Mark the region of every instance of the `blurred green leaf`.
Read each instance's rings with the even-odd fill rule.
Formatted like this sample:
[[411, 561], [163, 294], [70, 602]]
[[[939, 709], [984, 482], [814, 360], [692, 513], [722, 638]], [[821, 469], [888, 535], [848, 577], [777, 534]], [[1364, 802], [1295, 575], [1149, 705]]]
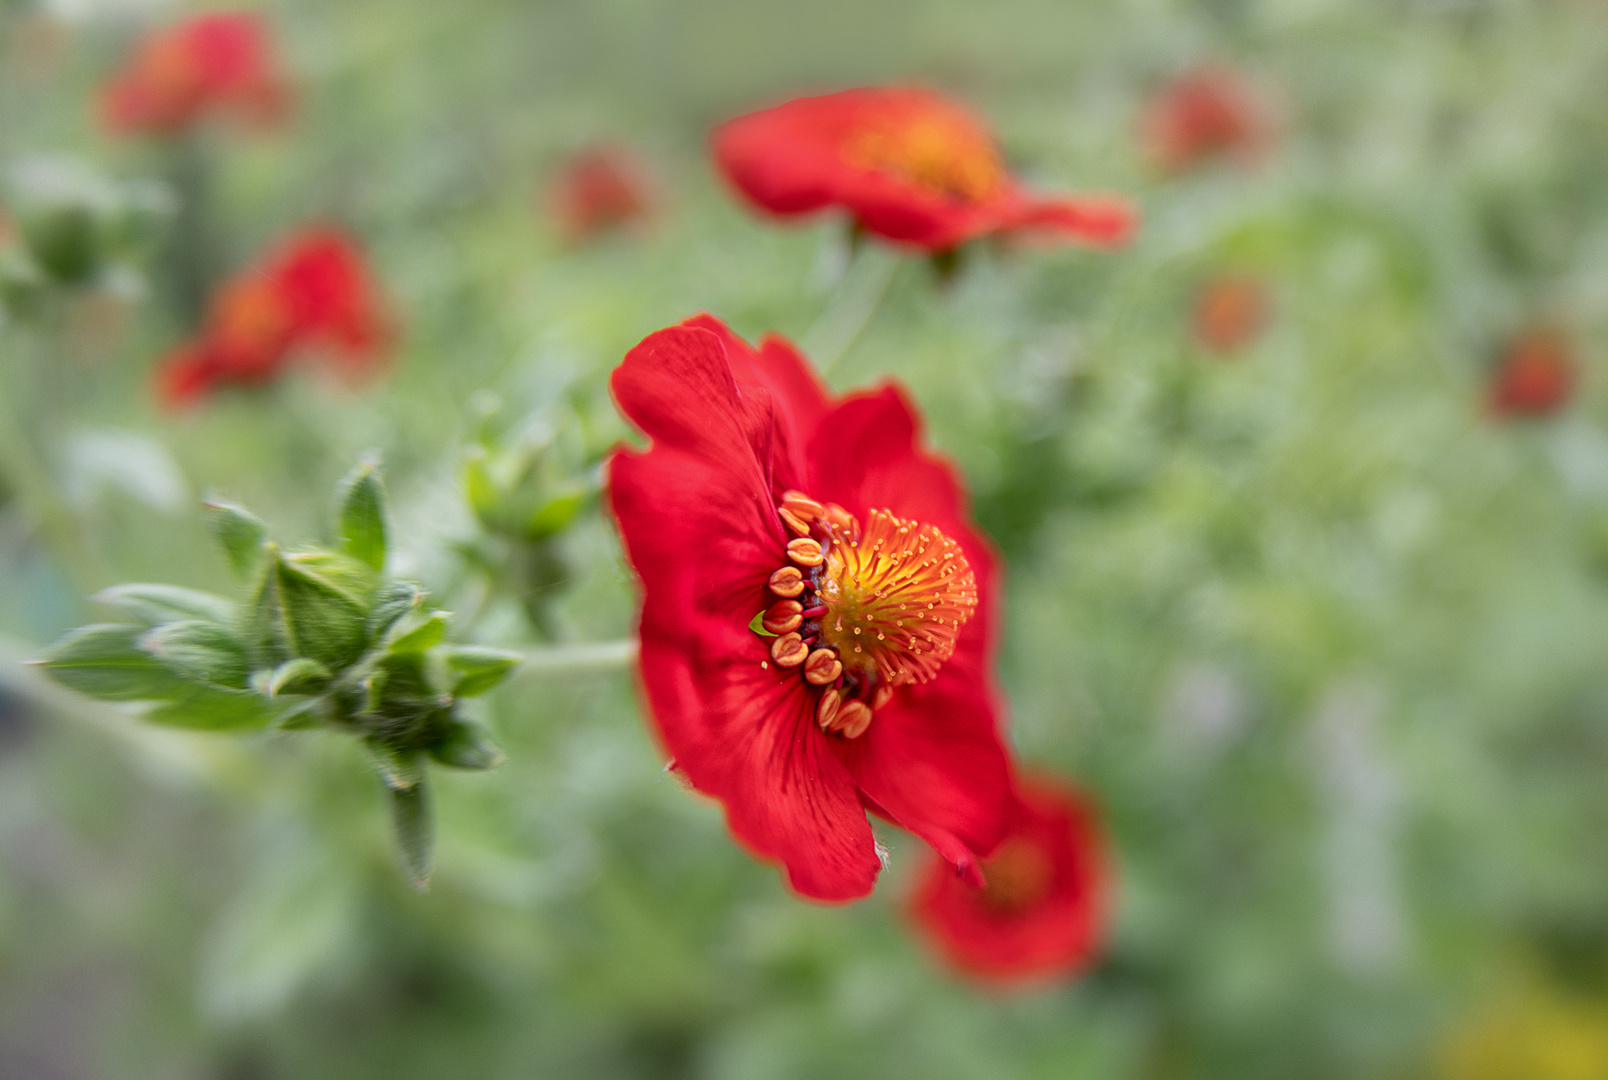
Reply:
[[449, 668], [457, 674], [451, 693], [458, 697], [471, 697], [486, 693], [502, 682], [521, 659], [518, 654], [492, 648], [473, 646], [459, 646], [444, 650], [444, 657]]
[[168, 699], [188, 693], [194, 685], [141, 647], [140, 640], [146, 632], [144, 628], [123, 624], [96, 624], [74, 630], [47, 649], [38, 662], [52, 678], [71, 689], [102, 700], [119, 701], [144, 701]]
[[432, 868], [434, 833], [434, 823], [428, 784], [421, 771], [419, 782], [405, 788], [387, 787], [394, 838], [400, 863], [412, 886], [421, 892], [427, 889]]
[[262, 673], [260, 692], [268, 696], [317, 694], [327, 688], [333, 676], [328, 668], [316, 661], [305, 657], [298, 657], [279, 665], [270, 671]]
[[238, 576], [249, 579], [255, 574], [264, 557], [268, 534], [265, 524], [243, 508], [226, 502], [208, 501], [205, 505], [209, 513], [211, 526], [233, 569]]
[[492, 739], [488, 730], [479, 722], [465, 718], [455, 717], [448, 721], [443, 737], [429, 748], [430, 755], [438, 762], [453, 767], [472, 770], [483, 770], [498, 767], [507, 759]]
[[142, 714], [148, 722], [167, 726], [210, 731], [243, 730], [263, 727], [273, 722], [277, 716], [272, 706], [259, 695], [250, 691], [240, 691], [189, 683], [183, 692]]
[[173, 670], [190, 679], [236, 689], [245, 689], [250, 670], [243, 644], [225, 627], [213, 622], [191, 620], [165, 624], [149, 631], [139, 640], [140, 647]]
[[428, 650], [441, 642], [451, 621], [450, 612], [434, 611], [402, 623], [393, 631], [396, 635], [388, 645], [392, 653], [416, 653]]
[[141, 583], [113, 586], [99, 592], [92, 599], [151, 626], [175, 620], [200, 619], [222, 624], [230, 623], [235, 615], [235, 604], [226, 598], [211, 593], [170, 585]]
[[383, 571], [387, 550], [387, 499], [377, 464], [372, 460], [366, 460], [358, 465], [340, 484], [339, 528], [343, 552], [378, 571]]
[[527, 537], [532, 540], [542, 540], [558, 534], [570, 525], [587, 503], [588, 495], [587, 491], [575, 491], [555, 496], [544, 503], [531, 515], [526, 528]]

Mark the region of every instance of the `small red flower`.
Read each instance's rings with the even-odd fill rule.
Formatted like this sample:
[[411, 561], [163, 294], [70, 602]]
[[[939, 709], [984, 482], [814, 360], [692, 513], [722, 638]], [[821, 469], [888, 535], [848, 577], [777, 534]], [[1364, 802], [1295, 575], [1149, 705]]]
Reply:
[[1194, 306], [1194, 332], [1198, 341], [1208, 349], [1221, 353], [1235, 352], [1254, 341], [1266, 329], [1271, 309], [1270, 297], [1263, 281], [1253, 276], [1238, 274], [1225, 274], [1210, 279], [1196, 294]]
[[281, 119], [288, 101], [288, 90], [273, 52], [267, 27], [261, 18], [249, 12], [215, 12], [195, 16], [147, 37], [136, 48], [125, 66], [103, 86], [99, 101], [101, 120], [108, 131], [166, 136], [178, 134], [213, 116], [226, 116], [255, 125], [268, 125]]
[[620, 451], [609, 461], [610, 497], [629, 558], [643, 583], [641, 675], [650, 712], [675, 765], [696, 788], [722, 801], [735, 836], [757, 855], [785, 863], [792, 889], [816, 900], [847, 901], [869, 894], [881, 866], [866, 809], [920, 835], [963, 873], [976, 879], [976, 859], [992, 851], [1004, 834], [1010, 808], [1010, 767], [999, 737], [992, 663], [996, 569], [992, 551], [967, 520], [964, 495], [951, 466], [919, 447], [919, 420], [900, 388], [890, 385], [832, 400], [795, 347], [772, 335], [754, 349], [706, 314], [651, 335], [630, 351], [611, 379], [618, 406], [653, 442], [646, 452]]
[[195, 402], [218, 384], [259, 385], [270, 381], [303, 352], [325, 350], [347, 377], [358, 377], [370, 371], [390, 336], [376, 290], [361, 253], [349, 239], [335, 230], [315, 228], [293, 235], [259, 262], [222, 285], [213, 296], [201, 334], [169, 356], [158, 373], [160, 395], [172, 406]]
[[731, 120], [716, 130], [711, 141], [717, 164], [738, 192], [763, 211], [787, 218], [837, 206], [845, 209], [862, 229], [891, 241], [934, 252], [946, 251], [974, 238], [1001, 233], [1028, 234], [1111, 246], [1127, 240], [1136, 219], [1129, 202], [1113, 197], [1047, 198], [1031, 194], [1010, 174], [987, 128], [965, 109], [931, 91], [919, 88], [866, 88], [800, 99]]
[[1143, 119], [1143, 134], [1150, 156], [1163, 171], [1176, 174], [1214, 159], [1229, 157], [1245, 162], [1253, 161], [1265, 151], [1271, 138], [1271, 126], [1257, 97], [1237, 73], [1221, 68], [1201, 68], [1178, 76], [1157, 96]]
[[567, 160], [556, 177], [550, 192], [551, 213], [565, 238], [572, 243], [581, 242], [603, 233], [645, 222], [651, 215], [655, 202], [654, 184], [649, 170], [637, 154], [628, 147], [618, 144], [598, 144], [579, 151]]
[[1048, 778], [1026, 782], [1018, 789], [1016, 814], [1010, 833], [995, 853], [981, 864], [986, 883], [981, 889], [960, 879], [942, 862], [934, 859], [910, 900], [909, 911], [914, 922], [938, 953], [961, 973], [993, 981], [1012, 981], [1070, 974], [1087, 966], [1099, 944], [1106, 912], [1106, 876], [1103, 849], [1091, 809], [1083, 799]]
[[1498, 416], [1545, 416], [1556, 412], [1568, 402], [1576, 389], [1578, 372], [1572, 349], [1563, 334], [1552, 328], [1538, 326], [1525, 330], [1513, 339], [1503, 351], [1489, 387], [1489, 408]]

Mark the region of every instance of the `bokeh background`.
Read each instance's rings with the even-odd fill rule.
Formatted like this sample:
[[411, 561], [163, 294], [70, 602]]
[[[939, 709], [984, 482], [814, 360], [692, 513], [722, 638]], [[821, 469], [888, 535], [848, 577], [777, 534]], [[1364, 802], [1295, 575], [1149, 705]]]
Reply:
[[[1391, 1078], [1590, 1080], [1608, 1076], [1608, 405], [1596, 364], [1608, 334], [1608, 7], [1591, 0], [997, 0], [993, 3], [307, 0], [262, 4], [296, 97], [276, 132], [209, 130], [178, 143], [108, 135], [95, 120], [95, 93], [141, 34], [192, 9], [122, 0], [0, 5], [0, 163], [11, 176], [48, 154], [107, 182], [158, 180], [179, 200], [163, 244], [113, 285], [75, 292], [45, 322], [0, 324], [8, 444], [0, 500], [0, 1075], [31, 1080], [503, 1077], [716, 1078]], [[415, 895], [395, 870], [376, 780], [350, 741], [311, 732], [232, 737], [161, 729], [55, 690], [16, 663], [94, 613], [84, 596], [122, 580], [233, 590], [197, 505], [208, 491], [243, 501], [288, 539], [328, 536], [332, 484], [371, 446], [384, 452], [403, 569], [458, 613], [458, 635], [510, 648], [606, 646], [630, 635], [634, 584], [595, 501], [542, 542], [498, 533], [466, 496], [465, 474], [492, 460], [524, 498], [588, 488], [602, 454], [627, 433], [606, 395], [607, 372], [640, 336], [701, 310], [841, 356], [834, 386], [898, 377], [926, 410], [932, 443], [959, 462], [1009, 570], [1003, 673], [1017, 752], [1089, 791], [1110, 834], [1115, 902], [1106, 947], [1084, 976], [1000, 993], [948, 973], [907, 929], [901, 907], [923, 853], [888, 829], [891, 864], [875, 897], [847, 909], [809, 906], [732, 845], [717, 809], [668, 777], [623, 668], [522, 670], [482, 708], [510, 760], [496, 773], [441, 776], [438, 866], [431, 891]], [[1144, 227], [1123, 250], [978, 249], [947, 282], [924, 261], [872, 246], [852, 258], [841, 221], [778, 229], [738, 205], [711, 170], [704, 139], [719, 120], [808, 91], [910, 80], [945, 89], [989, 116], [1013, 165], [1043, 189], [1123, 191], [1143, 206]], [[398, 339], [381, 374], [352, 386], [310, 367], [178, 412], [159, 404], [152, 369], [195, 325], [198, 291], [306, 221], [337, 222], [361, 241], [397, 319]], [[1263, 111], [1266, 146], [1180, 170], [1158, 168], [1143, 119], [1181, 72], [1233, 70]], [[601, 140], [634, 147], [656, 191], [646, 223], [577, 243], [553, 217], [550, 187], [574, 151]], [[1494, 408], [1491, 382], [1513, 340], [1540, 326], [1563, 344], [1579, 386], [1544, 417]], [[1265, 320], [1226, 349], [1199, 326], [1199, 291], [1224, 275], [1258, 283]]]

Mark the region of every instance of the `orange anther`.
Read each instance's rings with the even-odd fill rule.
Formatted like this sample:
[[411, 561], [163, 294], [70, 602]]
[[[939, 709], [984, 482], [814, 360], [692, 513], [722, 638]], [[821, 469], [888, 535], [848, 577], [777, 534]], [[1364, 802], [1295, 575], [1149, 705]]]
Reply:
[[773, 634], [781, 635], [797, 629], [802, 622], [802, 606], [798, 601], [791, 599], [784, 599], [778, 601], [769, 608], [762, 617], [761, 624], [765, 630]]
[[827, 689], [822, 695], [816, 708], [816, 720], [819, 726], [823, 728], [830, 727], [839, 710], [841, 702], [841, 695], [837, 689]]
[[809, 653], [804, 665], [804, 677], [810, 683], [824, 686], [835, 682], [842, 672], [842, 666], [835, 651], [829, 648], [817, 648]]
[[784, 566], [773, 573], [770, 577], [768, 583], [770, 589], [775, 595], [790, 598], [799, 596], [804, 590], [805, 586], [801, 571], [795, 566]]
[[803, 522], [810, 523], [821, 517], [825, 508], [818, 502], [796, 490], [788, 490], [783, 495], [780, 509], [791, 514]]
[[856, 738], [863, 734], [870, 724], [873, 714], [871, 708], [861, 701], [851, 700], [842, 704], [832, 723], [832, 728], [838, 731], [846, 738]]
[[810, 531], [810, 525], [785, 507], [778, 508], [778, 513], [786, 526], [797, 536], [807, 536]]
[[776, 638], [772, 644], [770, 652], [772, 658], [779, 667], [788, 668], [796, 667], [803, 663], [809, 652], [809, 647], [804, 644], [800, 635], [792, 631]]
[[889, 685], [884, 684], [877, 689], [872, 699], [871, 706], [874, 709], [879, 709], [886, 705], [893, 695], [893, 688]]
[[824, 558], [820, 544], [815, 540], [808, 538], [798, 538], [789, 542], [787, 546], [787, 552], [790, 559], [801, 566], [811, 567], [820, 565]]

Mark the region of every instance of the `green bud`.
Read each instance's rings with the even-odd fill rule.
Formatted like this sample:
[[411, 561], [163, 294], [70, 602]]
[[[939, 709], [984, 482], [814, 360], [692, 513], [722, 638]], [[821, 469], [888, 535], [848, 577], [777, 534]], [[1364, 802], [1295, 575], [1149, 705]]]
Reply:
[[311, 657], [333, 670], [348, 666], [365, 651], [368, 598], [363, 592], [372, 590], [372, 575], [359, 573], [351, 561], [323, 553], [283, 555], [270, 545], [270, 559], [257, 593], [250, 639], [256, 666], [276, 665], [295, 657]]
[[399, 619], [421, 607], [425, 598], [425, 592], [417, 586], [408, 582], [392, 582], [381, 587], [368, 617], [366, 629], [370, 642], [379, 641]]

